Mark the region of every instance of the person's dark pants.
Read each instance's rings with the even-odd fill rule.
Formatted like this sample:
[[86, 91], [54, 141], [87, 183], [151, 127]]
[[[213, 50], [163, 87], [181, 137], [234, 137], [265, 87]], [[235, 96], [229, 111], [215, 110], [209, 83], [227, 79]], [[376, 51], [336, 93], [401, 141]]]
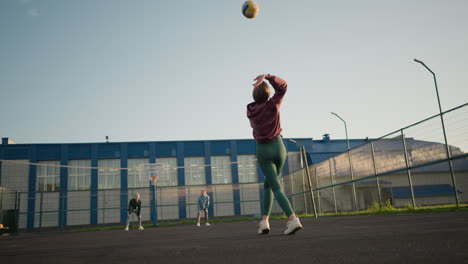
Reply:
[[128, 214], [127, 218], [127, 222], [126, 226], [128, 227], [130, 223], [131, 214], [133, 213], [134, 214], [137, 216], [139, 222], [139, 226], [141, 226], [142, 222], [141, 219], [141, 215], [137, 214], [137, 212], [132, 212]]

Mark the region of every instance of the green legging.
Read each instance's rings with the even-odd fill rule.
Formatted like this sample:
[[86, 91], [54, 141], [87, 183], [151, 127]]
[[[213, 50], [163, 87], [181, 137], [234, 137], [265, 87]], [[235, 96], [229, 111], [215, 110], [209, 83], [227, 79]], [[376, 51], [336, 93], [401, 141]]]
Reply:
[[279, 176], [285, 163], [286, 157], [286, 150], [280, 135], [276, 139], [268, 143], [257, 143], [257, 158], [261, 169], [265, 175], [264, 192], [263, 216], [269, 216], [271, 212], [273, 201], [273, 195], [284, 212], [288, 217], [294, 213], [290, 203], [283, 190], [279, 180]]

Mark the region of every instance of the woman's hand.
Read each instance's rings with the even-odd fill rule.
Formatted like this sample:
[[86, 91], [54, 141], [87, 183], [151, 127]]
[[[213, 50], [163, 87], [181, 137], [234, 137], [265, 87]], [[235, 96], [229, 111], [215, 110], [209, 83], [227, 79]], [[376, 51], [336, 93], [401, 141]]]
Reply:
[[266, 74], [262, 74], [258, 76], [253, 80], [256, 81], [253, 85], [254, 88], [261, 84], [264, 81]]

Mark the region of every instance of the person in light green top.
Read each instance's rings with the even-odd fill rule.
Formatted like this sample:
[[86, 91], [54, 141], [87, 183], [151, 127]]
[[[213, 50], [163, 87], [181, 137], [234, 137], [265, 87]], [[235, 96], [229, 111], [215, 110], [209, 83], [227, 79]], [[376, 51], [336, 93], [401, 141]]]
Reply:
[[200, 226], [201, 216], [201, 212], [204, 212], [206, 221], [205, 225], [210, 227], [210, 223], [208, 221], [208, 210], [210, 202], [210, 198], [207, 194], [206, 190], [202, 190], [201, 193], [201, 194], [198, 199], [198, 214], [197, 218], [198, 220], [197, 224], [198, 228]]
[[130, 219], [133, 212], [138, 218], [139, 224], [139, 230], [143, 230], [144, 228], [142, 227], [141, 210], [141, 205], [140, 194], [138, 193], [136, 193], [133, 199], [130, 200], [128, 207], [128, 213], [126, 226], [125, 231], [128, 231], [129, 229]]

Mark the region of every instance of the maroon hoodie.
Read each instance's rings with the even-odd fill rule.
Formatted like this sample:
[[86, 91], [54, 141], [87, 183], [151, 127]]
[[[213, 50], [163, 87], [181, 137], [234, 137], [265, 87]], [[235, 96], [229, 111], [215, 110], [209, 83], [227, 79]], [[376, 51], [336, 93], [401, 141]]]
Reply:
[[258, 143], [267, 143], [272, 141], [280, 135], [282, 130], [280, 122], [280, 106], [287, 89], [287, 82], [279, 77], [267, 74], [265, 77], [275, 90], [275, 94], [267, 101], [261, 104], [253, 102], [247, 105], [247, 116], [253, 129], [253, 135]]

